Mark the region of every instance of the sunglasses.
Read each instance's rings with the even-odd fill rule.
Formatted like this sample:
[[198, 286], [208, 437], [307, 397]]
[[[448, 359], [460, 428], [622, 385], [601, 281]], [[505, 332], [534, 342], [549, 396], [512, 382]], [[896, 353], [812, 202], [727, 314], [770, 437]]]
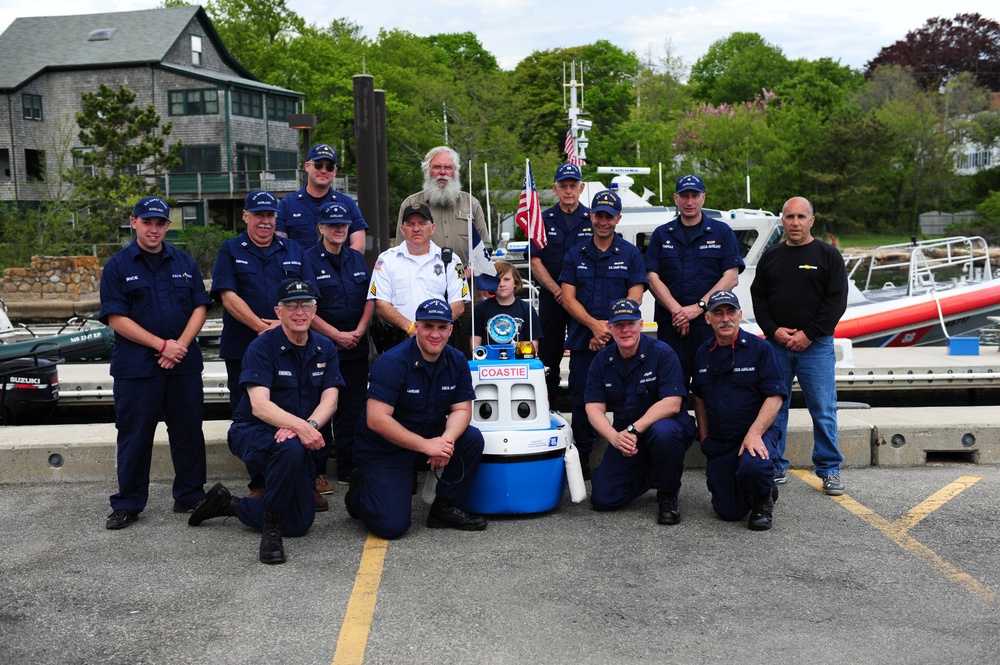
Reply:
[[324, 161], [317, 161], [313, 160], [312, 163], [315, 169], [319, 171], [326, 170], [324, 171], [333, 172], [336, 168], [336, 164], [330, 161], [322, 160]]

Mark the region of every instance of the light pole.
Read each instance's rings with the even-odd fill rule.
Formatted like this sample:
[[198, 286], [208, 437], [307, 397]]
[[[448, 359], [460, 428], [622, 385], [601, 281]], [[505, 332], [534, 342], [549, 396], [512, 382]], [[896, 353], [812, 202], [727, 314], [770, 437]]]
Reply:
[[[301, 144], [299, 166], [305, 162], [310, 146], [310, 131], [316, 128], [317, 119], [315, 114], [288, 114], [288, 127], [301, 131]], [[296, 171], [298, 174], [299, 168], [297, 165]]]

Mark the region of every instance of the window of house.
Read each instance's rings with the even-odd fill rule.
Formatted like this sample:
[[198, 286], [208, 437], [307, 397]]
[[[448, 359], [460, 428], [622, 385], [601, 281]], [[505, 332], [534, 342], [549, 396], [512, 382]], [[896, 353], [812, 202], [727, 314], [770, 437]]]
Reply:
[[202, 36], [191, 35], [191, 44], [192, 64], [197, 67], [201, 67], [204, 66], [204, 57], [202, 45]]
[[202, 214], [202, 207], [198, 204], [180, 204], [179, 208], [180, 210], [182, 223], [180, 228], [185, 228], [193, 226], [205, 226]]
[[296, 169], [299, 165], [299, 154], [295, 151], [270, 150], [270, 166], [271, 170]]
[[0, 149], [0, 182], [8, 182], [11, 180], [11, 176], [10, 153], [8, 149]]
[[217, 145], [184, 145], [181, 152], [181, 165], [171, 170], [173, 174], [192, 173], [218, 173], [222, 171], [221, 162], [221, 148]]
[[263, 99], [262, 94], [237, 89], [232, 92], [232, 109], [233, 115], [256, 118], [263, 118]]
[[30, 149], [25, 149], [25, 171], [28, 180], [37, 181], [44, 181], [45, 163], [45, 151]]
[[214, 115], [219, 113], [218, 91], [214, 89], [195, 89], [193, 90], [173, 90], [168, 92], [169, 110], [169, 115], [173, 116], [192, 115]]
[[73, 160], [73, 167], [81, 170], [89, 176], [94, 176], [94, 166], [86, 164], [84, 160], [84, 155], [89, 152], [93, 152], [93, 148], [85, 147], [83, 148], [75, 148], [72, 150]]
[[268, 120], [274, 121], [287, 122], [289, 114], [297, 113], [297, 101], [293, 98], [274, 95], [269, 95], [267, 99], [268, 113]]
[[33, 94], [22, 93], [22, 100], [23, 118], [26, 120], [40, 121], [43, 119], [42, 96]]

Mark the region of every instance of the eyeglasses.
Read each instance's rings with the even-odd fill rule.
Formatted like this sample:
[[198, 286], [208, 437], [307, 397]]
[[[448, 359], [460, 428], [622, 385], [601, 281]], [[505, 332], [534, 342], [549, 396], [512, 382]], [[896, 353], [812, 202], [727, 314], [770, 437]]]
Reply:
[[287, 301], [280, 303], [284, 308], [291, 312], [295, 312], [301, 308], [303, 311], [308, 312], [314, 310], [317, 306], [316, 300], [300, 300], [298, 301]]
[[336, 164], [330, 161], [324, 160], [318, 161], [313, 161], [311, 162], [315, 170], [321, 171], [325, 170], [329, 172], [333, 172], [336, 168]]

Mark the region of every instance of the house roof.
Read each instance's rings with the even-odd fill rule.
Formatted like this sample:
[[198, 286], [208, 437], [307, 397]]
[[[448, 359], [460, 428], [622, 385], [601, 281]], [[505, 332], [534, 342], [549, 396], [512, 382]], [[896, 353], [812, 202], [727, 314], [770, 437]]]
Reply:
[[[212, 41], [227, 64], [245, 79], [197, 68], [171, 67], [204, 78], [230, 82], [242, 81], [256, 88], [262, 87], [283, 90], [261, 83], [229, 54], [204, 10], [196, 5], [149, 10], [68, 16], [17, 18], [0, 37], [0, 90], [15, 90], [47, 70], [98, 68], [160, 64], [194, 17], [198, 17], [206, 32], [206, 37]], [[115, 29], [111, 38], [103, 41], [87, 41], [92, 30]]]

